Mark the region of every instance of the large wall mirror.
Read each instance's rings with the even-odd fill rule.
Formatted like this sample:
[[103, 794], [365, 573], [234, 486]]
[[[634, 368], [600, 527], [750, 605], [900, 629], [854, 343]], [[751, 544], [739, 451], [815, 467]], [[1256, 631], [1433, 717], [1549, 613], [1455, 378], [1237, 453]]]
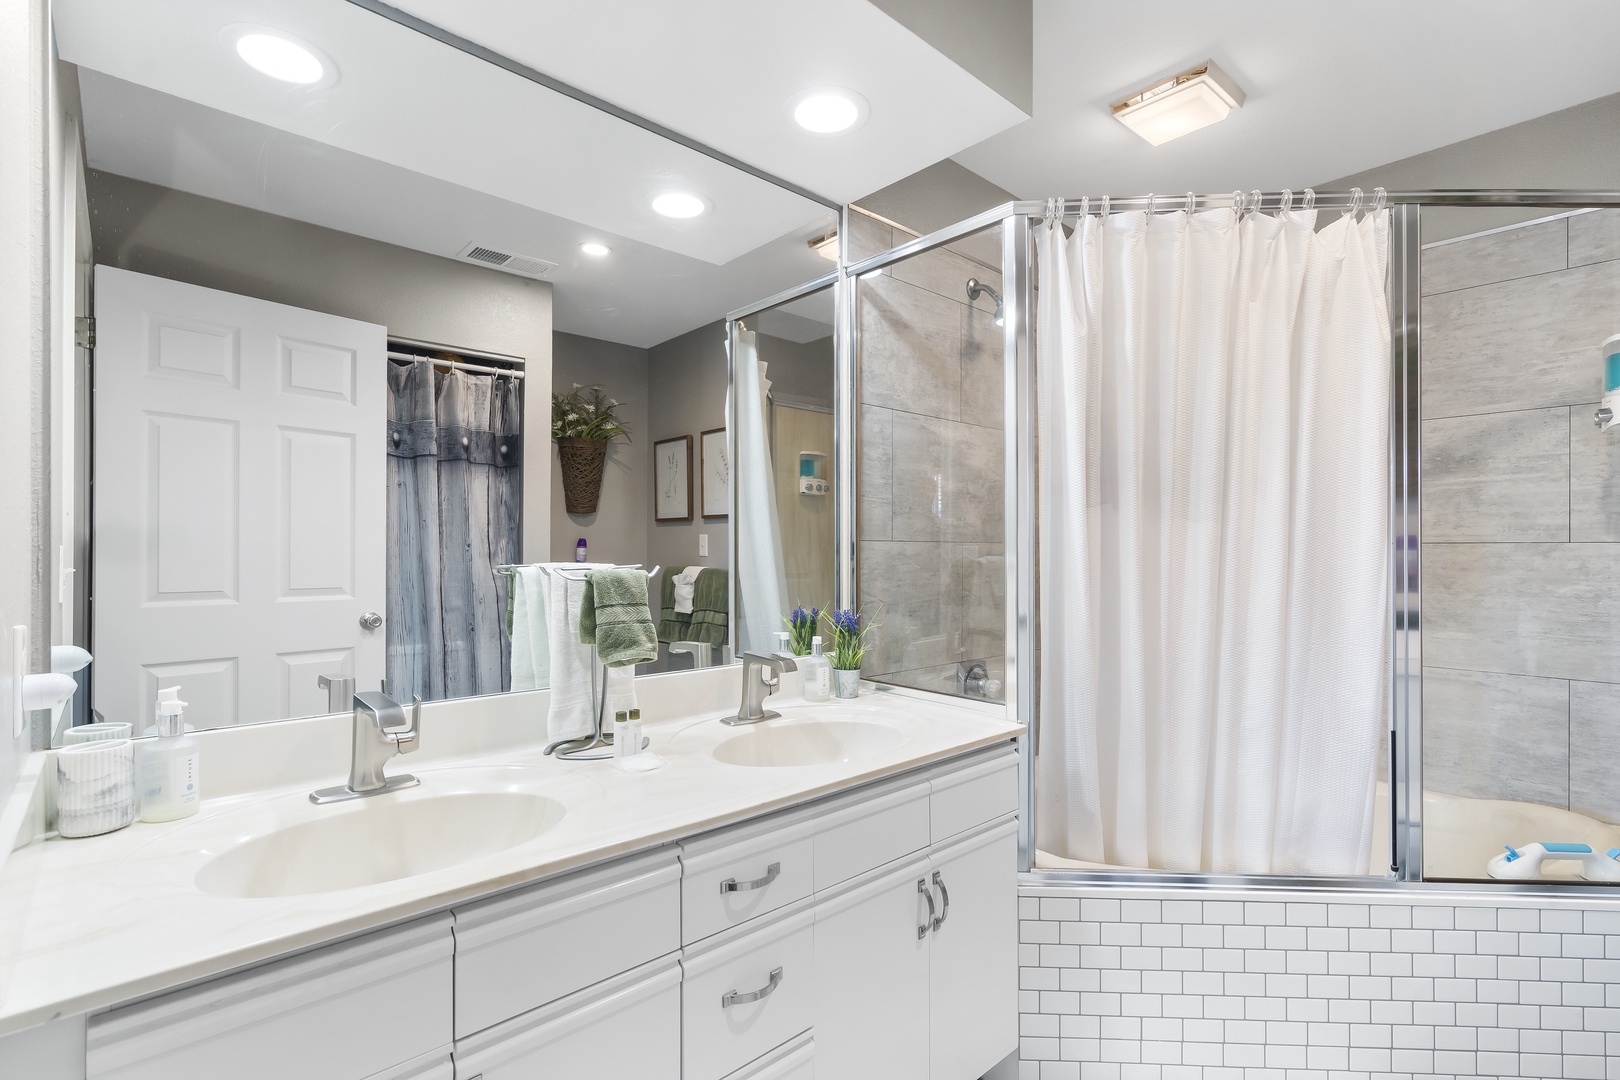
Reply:
[[743, 646], [731, 555], [761, 510], [738, 489], [752, 469], [772, 470], [772, 488], [827, 536], [826, 580], [808, 578], [810, 527], [776, 521], [785, 599], [831, 600], [831, 499], [798, 494], [801, 475], [831, 476], [831, 293], [759, 315], [750, 344], [773, 384], [758, 440], [740, 442], [728, 423], [728, 313], [826, 273], [834, 209], [348, 0], [57, 0], [54, 33], [82, 132], [83, 181], [72, 208], [79, 256], [75, 308], [95, 323], [62, 386], [56, 435], [72, 463], [57, 488], [59, 640], [83, 644], [94, 656], [80, 704], [148, 731], [158, 688], [180, 683], [193, 727], [227, 726], [345, 710], [348, 684], [431, 701], [544, 687], [543, 618], [514, 619], [511, 566], [605, 564], [646, 568], [660, 657], [641, 672], [725, 664]]

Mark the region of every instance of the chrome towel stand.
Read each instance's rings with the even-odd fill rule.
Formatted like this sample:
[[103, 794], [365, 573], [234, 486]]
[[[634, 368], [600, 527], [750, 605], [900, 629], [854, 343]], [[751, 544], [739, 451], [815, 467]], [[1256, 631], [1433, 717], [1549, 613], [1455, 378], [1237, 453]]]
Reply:
[[[543, 753], [564, 760], [601, 760], [612, 758], [612, 733], [606, 730], [605, 718], [607, 691], [608, 667], [601, 664], [602, 671], [600, 692], [593, 677], [591, 684], [591, 707], [595, 725], [591, 735], [551, 743], [545, 747]], [[543, 573], [572, 582], [583, 582], [590, 573], [602, 569], [640, 569], [643, 564], [619, 564], [576, 571], [535, 564]], [[494, 567], [495, 572], [510, 575], [523, 564], [505, 564]], [[597, 665], [597, 650], [594, 644], [591, 648], [591, 664], [593, 673]], [[646, 572], [649, 580], [660, 572], [661, 566], [657, 566]], [[646, 749], [651, 740], [644, 738], [640, 749]]]

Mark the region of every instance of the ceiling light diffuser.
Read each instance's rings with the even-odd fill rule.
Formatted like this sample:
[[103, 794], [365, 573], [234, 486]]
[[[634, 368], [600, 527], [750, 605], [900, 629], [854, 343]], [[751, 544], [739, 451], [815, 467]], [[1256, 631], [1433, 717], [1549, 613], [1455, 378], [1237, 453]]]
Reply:
[[808, 241], [808, 246], [818, 254], [831, 261], [838, 262], [840, 254], [839, 236], [836, 230]]
[[842, 87], [821, 87], [803, 91], [788, 102], [789, 115], [801, 128], [816, 134], [836, 134], [851, 130], [863, 124], [868, 112], [868, 102], [860, 94]]
[[594, 257], [604, 257], [610, 253], [611, 249], [605, 245], [595, 242], [587, 242], [580, 245], [579, 250], [586, 255]]
[[707, 203], [699, 196], [684, 192], [668, 192], [653, 198], [651, 205], [653, 210], [663, 216], [679, 219], [688, 219], [702, 215], [707, 209]]
[[307, 85], [319, 82], [326, 76], [326, 70], [320, 58], [309, 48], [285, 37], [266, 32], [248, 32], [236, 39], [236, 52], [243, 61], [260, 73], [283, 82], [299, 85]]
[[1212, 62], [1208, 62], [1138, 91], [1111, 105], [1111, 112], [1116, 118], [1151, 144], [1157, 146], [1224, 119], [1245, 101], [1244, 93], [1231, 78]]

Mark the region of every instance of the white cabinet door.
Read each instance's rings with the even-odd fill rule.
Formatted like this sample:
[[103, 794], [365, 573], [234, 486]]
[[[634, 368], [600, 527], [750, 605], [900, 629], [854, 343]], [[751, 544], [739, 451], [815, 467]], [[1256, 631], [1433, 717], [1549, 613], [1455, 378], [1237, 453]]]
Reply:
[[929, 1075], [929, 939], [932, 935], [925, 894], [929, 863], [921, 859], [861, 882], [817, 904], [815, 933], [816, 1007], [814, 1024], [817, 1073], [842, 1080], [925, 1080]]
[[137, 719], [138, 732], [151, 723], [156, 688], [180, 683], [192, 723], [210, 727], [326, 712], [326, 692], [316, 684], [321, 674], [352, 674], [361, 688], [375, 688], [384, 675], [386, 628], [363, 629], [361, 614], [386, 612], [386, 330], [380, 326], [102, 266], [96, 269], [94, 556], [94, 694], [110, 717]]
[[1017, 1047], [1017, 867], [1016, 822], [1008, 821], [971, 835], [932, 854], [928, 875], [939, 907], [936, 928], [930, 930], [930, 1039], [932, 1080], [976, 1080]]

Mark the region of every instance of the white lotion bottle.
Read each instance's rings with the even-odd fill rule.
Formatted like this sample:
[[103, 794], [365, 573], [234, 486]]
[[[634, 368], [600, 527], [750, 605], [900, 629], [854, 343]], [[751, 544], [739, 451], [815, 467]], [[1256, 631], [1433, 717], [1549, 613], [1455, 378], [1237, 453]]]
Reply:
[[170, 821], [196, 814], [200, 804], [200, 745], [198, 740], [184, 734], [183, 711], [186, 703], [173, 698], [158, 701], [157, 738], [137, 744], [135, 768], [140, 820], [152, 823]]
[[813, 636], [810, 655], [799, 660], [799, 667], [803, 674], [803, 694], [806, 701], [813, 703], [824, 703], [831, 699], [831, 663], [823, 654], [823, 642], [821, 636]]

